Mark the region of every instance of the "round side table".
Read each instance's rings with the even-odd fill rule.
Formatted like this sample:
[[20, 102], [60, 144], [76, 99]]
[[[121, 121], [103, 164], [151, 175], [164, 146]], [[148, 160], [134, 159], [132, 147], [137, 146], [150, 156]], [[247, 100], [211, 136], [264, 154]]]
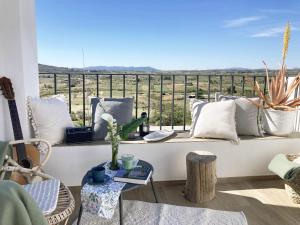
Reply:
[[[127, 183], [126, 184], [123, 188], [121, 193], [119, 197], [119, 215], [120, 225], [123, 225], [123, 201], [122, 194], [125, 192], [136, 189], [145, 185]], [[155, 200], [156, 203], [158, 203], [157, 197], [154, 186], [153, 182], [153, 178], [152, 178], [154, 170], [152, 165], [149, 163], [145, 161], [141, 160], [139, 160], [138, 165], [143, 167], [144, 168], [148, 168], [152, 170], [152, 173], [150, 178], [150, 182], [153, 193]], [[90, 170], [85, 174], [85, 175], [82, 180], [81, 187], [83, 187], [88, 181], [88, 173]], [[80, 225], [80, 222], [83, 210], [82, 204], [81, 204], [79, 212], [78, 220], [77, 221], [77, 225]], [[104, 166], [106, 162], [99, 165], [97, 166]]]

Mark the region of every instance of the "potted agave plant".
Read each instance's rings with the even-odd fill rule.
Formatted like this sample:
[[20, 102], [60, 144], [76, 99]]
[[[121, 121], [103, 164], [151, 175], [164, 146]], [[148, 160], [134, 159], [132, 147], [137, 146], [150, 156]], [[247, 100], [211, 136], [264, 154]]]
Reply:
[[288, 82], [287, 75], [287, 69], [285, 61], [287, 55], [289, 42], [290, 38], [290, 24], [288, 23], [285, 28], [283, 40], [283, 44], [282, 63], [281, 67], [274, 77], [273, 76], [270, 80], [267, 64], [264, 62], [266, 73], [266, 90], [265, 94], [257, 81], [255, 82], [254, 89], [258, 95], [259, 98], [263, 101], [263, 105], [256, 105], [259, 107], [263, 107], [264, 115], [263, 122], [264, 130], [269, 134], [279, 136], [287, 136], [293, 132], [296, 115], [296, 110], [300, 103], [300, 97], [294, 98], [292, 95], [300, 83], [300, 72], [292, 81]]

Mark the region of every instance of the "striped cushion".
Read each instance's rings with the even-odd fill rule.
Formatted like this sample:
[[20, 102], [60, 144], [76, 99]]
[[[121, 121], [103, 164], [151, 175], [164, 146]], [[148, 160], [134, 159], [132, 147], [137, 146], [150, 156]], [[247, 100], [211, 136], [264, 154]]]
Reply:
[[40, 208], [44, 215], [45, 215], [49, 214], [55, 210], [57, 204], [59, 192], [60, 182], [60, 180], [54, 179], [49, 179], [51, 180], [47, 180], [30, 184], [24, 185], [24, 188], [31, 196], [36, 202], [39, 208]]

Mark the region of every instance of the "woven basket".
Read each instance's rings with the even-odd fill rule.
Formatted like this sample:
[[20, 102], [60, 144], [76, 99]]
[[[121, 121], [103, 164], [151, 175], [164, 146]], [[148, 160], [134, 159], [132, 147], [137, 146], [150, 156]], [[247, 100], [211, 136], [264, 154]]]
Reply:
[[[287, 193], [287, 194], [291, 201], [297, 204], [300, 204], [300, 174], [298, 174], [296, 178], [292, 181], [291, 182], [285, 181], [285, 189]], [[291, 161], [292, 161], [297, 158], [300, 157], [300, 155], [294, 155], [288, 154], [290, 155], [286, 155], [287, 159]]]

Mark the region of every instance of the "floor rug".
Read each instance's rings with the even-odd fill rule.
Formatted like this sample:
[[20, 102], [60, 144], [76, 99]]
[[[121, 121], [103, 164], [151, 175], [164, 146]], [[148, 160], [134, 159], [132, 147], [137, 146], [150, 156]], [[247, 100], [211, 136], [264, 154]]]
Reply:
[[[178, 206], [165, 204], [156, 203], [148, 203], [140, 201], [128, 201], [124, 200], [123, 202], [124, 212], [123, 210], [124, 225], [247, 225], [247, 221], [245, 216], [243, 212], [238, 212], [222, 211], [203, 208], [199, 208]], [[83, 213], [80, 225], [119, 225], [119, 211], [117, 206], [114, 216], [111, 220], [103, 219], [99, 217], [94, 216], [88, 213]], [[76, 220], [73, 225], [76, 225]]]

